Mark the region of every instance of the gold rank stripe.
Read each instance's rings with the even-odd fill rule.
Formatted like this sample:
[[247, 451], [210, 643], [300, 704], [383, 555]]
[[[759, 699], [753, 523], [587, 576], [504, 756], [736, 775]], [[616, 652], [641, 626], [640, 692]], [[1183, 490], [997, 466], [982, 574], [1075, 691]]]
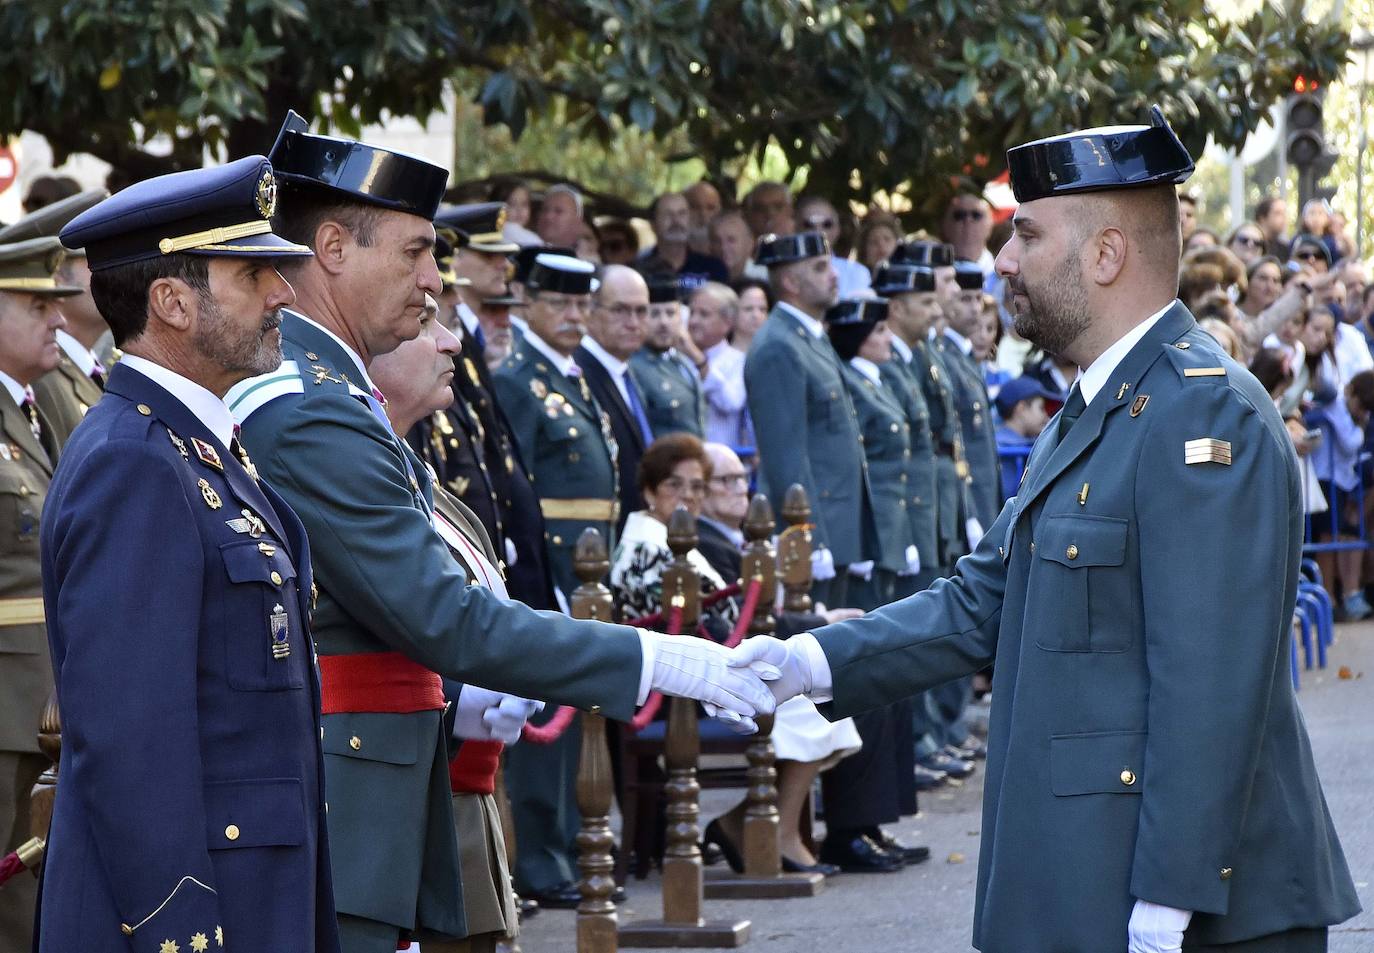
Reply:
[[29, 278], [0, 278], [0, 290], [43, 290], [54, 289], [58, 286], [56, 279], [51, 277], [45, 278], [31, 277]]
[[1217, 463], [1230, 466], [1232, 462], [1232, 446], [1230, 442], [1214, 438], [1200, 438], [1185, 442], [1185, 464]]
[[0, 627], [34, 624], [40, 624], [45, 622], [44, 604], [41, 596], [31, 598], [13, 598], [0, 600]]
[[1203, 367], [1201, 368], [1185, 368], [1184, 372], [1184, 376], [1188, 378], [1222, 376], [1226, 376], [1226, 370], [1222, 367]]
[[572, 498], [570, 499], [544, 499], [540, 501], [541, 512], [545, 519], [581, 520], [610, 522], [617, 518], [618, 504], [613, 500], [588, 498]]
[[191, 249], [215, 246], [219, 246], [228, 241], [267, 233], [271, 231], [271, 223], [266, 219], [260, 219], [255, 221], [220, 227], [180, 236], [160, 239], [158, 246], [159, 250], [164, 255]]

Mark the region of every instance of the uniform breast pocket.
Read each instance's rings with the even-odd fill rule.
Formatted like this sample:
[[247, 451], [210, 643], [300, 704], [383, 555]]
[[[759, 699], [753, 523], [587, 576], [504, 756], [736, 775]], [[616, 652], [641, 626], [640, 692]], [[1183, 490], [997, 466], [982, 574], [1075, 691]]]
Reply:
[[300, 619], [294, 566], [277, 543], [247, 538], [222, 544], [221, 553], [230, 586], [224, 604], [226, 668], [230, 687], [241, 691], [277, 691], [304, 688], [304, 668], [309, 659], [308, 636]]
[[39, 529], [39, 518], [44, 498], [43, 489], [25, 474], [0, 472], [0, 552], [36, 554], [38, 549]]
[[1044, 517], [1037, 528], [1034, 558], [1028, 583], [1029, 598], [1040, 609], [1027, 623], [1036, 626], [1036, 644], [1043, 650], [1065, 652], [1120, 652], [1129, 647], [1141, 620], [1136, 581], [1125, 566], [1129, 523], [1126, 519], [1095, 516], [1058, 515]]

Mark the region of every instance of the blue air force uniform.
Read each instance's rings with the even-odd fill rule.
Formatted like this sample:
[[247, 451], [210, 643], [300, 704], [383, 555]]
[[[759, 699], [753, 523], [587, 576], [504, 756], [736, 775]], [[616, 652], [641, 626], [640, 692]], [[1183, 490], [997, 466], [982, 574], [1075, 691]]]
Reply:
[[[49, 492], [42, 530], [44, 597], [64, 742], [41, 896], [36, 950], [46, 953], [197, 953], [220, 949], [337, 952], [320, 746], [320, 695], [309, 623], [313, 587], [307, 535], [291, 510], [232, 446], [232, 419], [222, 401], [194, 383], [131, 353], [112, 371], [106, 392], [68, 442]], [[310, 253], [270, 233], [272, 168], [259, 156], [214, 169], [182, 173], [137, 184], [73, 221], [62, 236], [67, 245], [86, 245], [93, 272], [159, 256], [158, 243], [195, 254], [265, 257]]]

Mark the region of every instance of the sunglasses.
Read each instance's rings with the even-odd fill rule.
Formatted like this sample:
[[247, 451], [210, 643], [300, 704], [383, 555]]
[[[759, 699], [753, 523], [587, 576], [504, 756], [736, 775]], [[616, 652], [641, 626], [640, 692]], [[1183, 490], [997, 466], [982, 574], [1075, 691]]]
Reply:
[[956, 222], [980, 221], [985, 217], [985, 213], [981, 210], [974, 209], [970, 210], [966, 209], [964, 210], [956, 210], [951, 213], [951, 218]]
[[1320, 252], [1313, 250], [1303, 250], [1296, 253], [1292, 256], [1295, 260], [1306, 261], [1315, 261], [1323, 258]]
[[1263, 246], [1263, 239], [1253, 237], [1246, 235], [1239, 235], [1234, 238], [1233, 243], [1248, 247], [1258, 248]]
[[818, 219], [814, 218], [807, 220], [807, 224], [811, 229], [820, 230], [825, 230], [837, 227], [837, 221], [832, 218]]

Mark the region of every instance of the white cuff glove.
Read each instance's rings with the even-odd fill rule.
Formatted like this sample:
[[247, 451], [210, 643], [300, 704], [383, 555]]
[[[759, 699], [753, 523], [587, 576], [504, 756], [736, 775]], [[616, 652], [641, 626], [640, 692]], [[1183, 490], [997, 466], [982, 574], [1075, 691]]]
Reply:
[[812, 551], [811, 555], [812, 573], [813, 582], [823, 582], [834, 578], [836, 574], [834, 561], [832, 553], [826, 548], [819, 548]]
[[771, 714], [776, 706], [773, 695], [758, 676], [749, 669], [729, 666], [730, 650], [713, 642], [693, 636], [671, 636], [646, 632], [654, 638], [654, 655], [651, 687], [664, 694], [695, 699], [701, 702], [710, 716], [717, 718], [741, 733], [752, 733], [758, 729], [753, 717], [759, 714]]
[[906, 568], [898, 574], [902, 576], [913, 576], [919, 574], [921, 569], [921, 563], [918, 548], [914, 545], [909, 545], [905, 551]]
[[868, 560], [859, 562], [851, 563], [848, 567], [849, 574], [866, 581], [871, 579], [874, 569], [875, 564], [873, 560]]
[[971, 552], [977, 548], [978, 544], [984, 536], [985, 532], [979, 521], [975, 517], [971, 517], [966, 520], [966, 535], [969, 551]]
[[729, 664], [733, 667], [751, 670], [766, 683], [777, 703], [781, 704], [794, 696], [807, 694], [814, 687], [814, 676], [805, 652], [793, 650], [791, 642], [765, 636], [747, 638], [731, 651]]
[[506, 565], [508, 568], [516, 565], [518, 560], [518, 553], [516, 548], [511, 539], [507, 538], [504, 541], [504, 548], [506, 560]]
[[1128, 953], [1178, 953], [1182, 947], [1183, 934], [1191, 920], [1192, 912], [1140, 900], [1136, 900], [1128, 925]]
[[460, 738], [470, 740], [495, 741], [512, 744], [519, 740], [524, 725], [530, 717], [544, 707], [543, 703], [471, 685], [464, 684], [457, 700], [453, 733]]

